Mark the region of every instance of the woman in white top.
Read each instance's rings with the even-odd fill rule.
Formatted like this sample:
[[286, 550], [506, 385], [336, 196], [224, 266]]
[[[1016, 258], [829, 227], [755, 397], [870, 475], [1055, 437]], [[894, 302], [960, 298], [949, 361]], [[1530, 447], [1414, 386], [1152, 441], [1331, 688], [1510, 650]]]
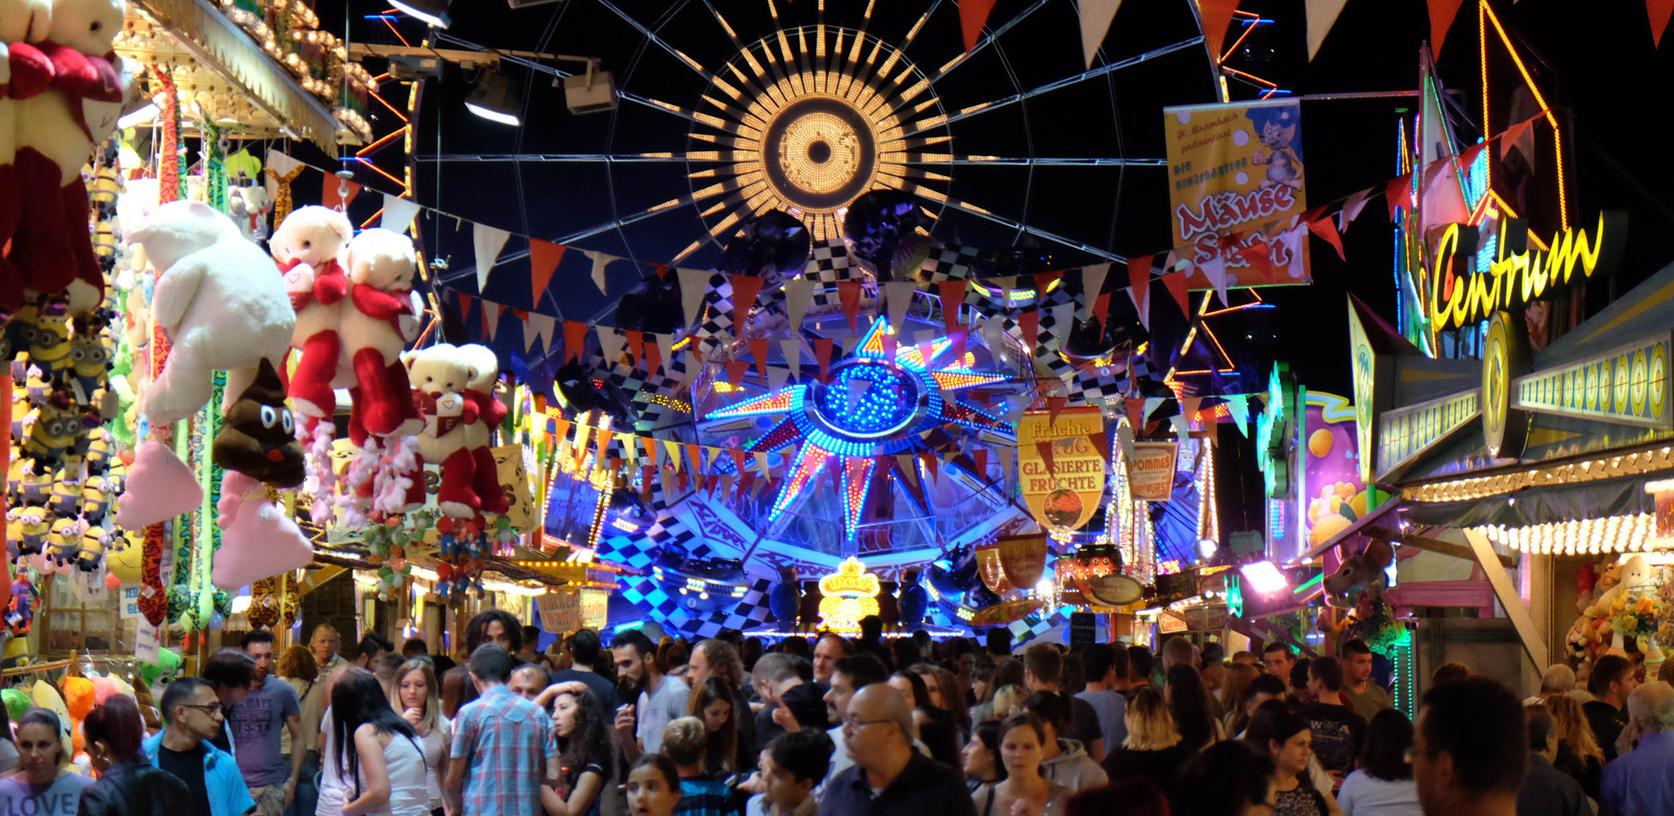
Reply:
[[425, 776], [428, 805], [433, 816], [441, 816], [443, 807], [440, 781], [446, 778], [452, 734], [451, 721], [441, 713], [439, 689], [432, 662], [426, 657], [406, 661], [397, 672], [390, 704], [413, 728], [418, 736], [425, 763]]
[[370, 672], [351, 667], [338, 678], [332, 692], [332, 751], [321, 759], [344, 784], [342, 816], [429, 816], [429, 799], [425, 786], [425, 763], [416, 732], [390, 706], [385, 689]]
[[1376, 713], [1369, 724], [1359, 762], [1360, 767], [1346, 777], [1337, 796], [1337, 802], [1344, 816], [1418, 816], [1421, 812], [1412, 767], [1405, 758], [1413, 743], [1414, 727], [1402, 712], [1390, 708]]

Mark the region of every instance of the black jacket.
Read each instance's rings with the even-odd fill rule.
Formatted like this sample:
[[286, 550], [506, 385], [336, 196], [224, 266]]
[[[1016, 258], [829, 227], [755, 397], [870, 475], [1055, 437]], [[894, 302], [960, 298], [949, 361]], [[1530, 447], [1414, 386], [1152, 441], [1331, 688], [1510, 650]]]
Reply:
[[84, 790], [79, 801], [77, 816], [181, 816], [192, 813], [195, 807], [186, 785], [173, 775], [142, 762], [114, 766], [101, 778]]

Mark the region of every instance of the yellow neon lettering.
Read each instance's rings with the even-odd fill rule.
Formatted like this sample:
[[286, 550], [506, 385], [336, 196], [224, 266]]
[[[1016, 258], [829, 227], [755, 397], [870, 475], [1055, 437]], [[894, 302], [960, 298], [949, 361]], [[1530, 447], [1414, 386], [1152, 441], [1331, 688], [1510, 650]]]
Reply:
[[1453, 291], [1444, 304], [1441, 299], [1442, 280], [1458, 249], [1460, 224], [1450, 225], [1436, 244], [1433, 269], [1429, 271], [1431, 287], [1429, 308], [1433, 326], [1440, 328], [1457, 328], [1485, 319], [1495, 311], [1543, 297], [1551, 285], [1569, 283], [1578, 267], [1585, 279], [1591, 277], [1602, 254], [1605, 241], [1604, 215], [1600, 213], [1595, 232], [1590, 237], [1586, 230], [1573, 228], [1556, 231], [1549, 243], [1550, 251], [1527, 248], [1513, 255], [1506, 255], [1506, 224], [1501, 224], [1496, 257], [1486, 273], [1471, 274], [1466, 280], [1456, 280]]

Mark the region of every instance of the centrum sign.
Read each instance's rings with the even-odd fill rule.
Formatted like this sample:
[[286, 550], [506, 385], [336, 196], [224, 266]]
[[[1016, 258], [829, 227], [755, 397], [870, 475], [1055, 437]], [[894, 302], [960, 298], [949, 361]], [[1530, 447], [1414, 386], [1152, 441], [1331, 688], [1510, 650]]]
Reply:
[[1472, 266], [1468, 257], [1474, 253], [1476, 228], [1457, 224], [1449, 225], [1437, 240], [1427, 278], [1430, 282], [1429, 309], [1432, 325], [1439, 329], [1456, 329], [1488, 319], [1498, 310], [1506, 310], [1542, 298], [1554, 287], [1568, 284], [1578, 269], [1588, 279], [1598, 268], [1611, 266], [1616, 260], [1625, 232], [1625, 215], [1618, 213], [1601, 213], [1593, 233], [1573, 227], [1554, 233], [1545, 250], [1529, 248], [1523, 222], [1507, 221], [1500, 223], [1496, 254], [1485, 272], [1466, 275], [1448, 274], [1451, 269]]

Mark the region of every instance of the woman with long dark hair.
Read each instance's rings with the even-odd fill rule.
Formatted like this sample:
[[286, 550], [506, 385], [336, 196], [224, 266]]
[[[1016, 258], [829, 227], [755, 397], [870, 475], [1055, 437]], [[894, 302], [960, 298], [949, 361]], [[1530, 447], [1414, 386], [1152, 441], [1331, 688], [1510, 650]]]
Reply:
[[969, 790], [975, 792], [980, 786], [996, 784], [1004, 780], [1006, 776], [1004, 765], [1001, 761], [1000, 739], [1001, 725], [999, 721], [990, 720], [976, 724], [970, 739], [963, 750], [961, 768]]
[[[555, 699], [553, 724], [560, 752], [560, 763], [564, 792], [553, 791], [562, 800], [563, 812], [572, 816], [598, 816], [604, 785], [611, 775], [612, 749], [610, 738], [610, 725], [600, 704], [581, 682], [567, 683]], [[556, 808], [548, 807], [548, 812], [556, 812]]]
[[910, 667], [909, 672], [921, 676], [929, 693], [931, 705], [949, 714], [952, 718], [957, 729], [958, 740], [962, 742], [971, 730], [970, 709], [964, 703], [964, 696], [959, 687], [955, 675], [947, 669], [928, 663], [920, 663]]
[[438, 685], [431, 661], [423, 656], [406, 661], [397, 672], [392, 685], [390, 704], [414, 729], [424, 756], [426, 791], [432, 816], [441, 816], [443, 809], [441, 782], [446, 776], [452, 737], [451, 720], [443, 714]]
[[424, 755], [414, 728], [391, 707], [384, 688], [370, 671], [350, 667], [336, 682], [331, 692], [333, 750], [324, 762], [342, 783], [346, 798], [341, 811], [344, 816], [371, 814], [382, 816], [429, 816], [429, 798], [426, 790]]
[[1281, 701], [1271, 700], [1260, 705], [1252, 717], [1245, 739], [1252, 747], [1268, 756], [1275, 763], [1272, 790], [1273, 811], [1291, 816], [1331, 816], [1336, 813], [1335, 803], [1327, 798], [1310, 780], [1308, 772], [1312, 737], [1308, 721], [1295, 714]]
[[1175, 664], [1166, 674], [1166, 696], [1175, 726], [1187, 748], [1192, 751], [1200, 751], [1221, 737], [1220, 726], [1211, 715], [1208, 707], [1207, 694], [1197, 670], [1189, 664]]
[[16, 737], [19, 759], [16, 772], [0, 780], [0, 813], [32, 814], [38, 816], [74, 816], [82, 792], [93, 780], [68, 770], [67, 734], [59, 717], [52, 710], [35, 707], [18, 720]]
[[151, 765], [142, 754], [143, 725], [138, 707], [133, 698], [118, 693], [96, 707], [83, 719], [83, 737], [91, 766], [101, 776], [83, 791], [76, 816], [180, 816], [193, 810], [191, 793], [180, 779]]
[[740, 749], [752, 746], [740, 746], [738, 714], [735, 710], [736, 693], [731, 683], [717, 675], [708, 678], [689, 695], [686, 716], [698, 718], [704, 723], [707, 734], [705, 757], [705, 773], [725, 775], [738, 771], [744, 765], [740, 760]]
[[1413, 742], [1414, 728], [1404, 713], [1394, 709], [1385, 709], [1374, 716], [1369, 725], [1359, 759], [1359, 767], [1346, 777], [1337, 796], [1337, 803], [1344, 816], [1419, 816], [1421, 809], [1412, 767], [1407, 758]]

